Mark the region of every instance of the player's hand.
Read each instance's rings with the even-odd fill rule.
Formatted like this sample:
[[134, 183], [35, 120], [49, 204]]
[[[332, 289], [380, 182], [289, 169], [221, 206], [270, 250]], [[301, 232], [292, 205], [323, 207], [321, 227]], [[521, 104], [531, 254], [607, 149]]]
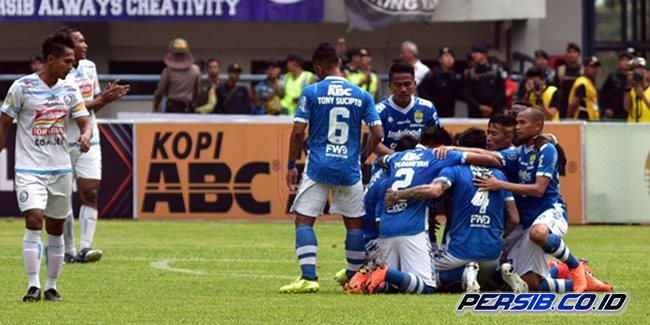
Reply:
[[109, 103], [116, 100], [121, 98], [125, 95], [130, 91], [130, 85], [120, 85], [117, 83], [121, 80], [117, 79], [114, 81], [108, 83], [103, 92], [101, 96], [105, 103]]
[[288, 170], [287, 177], [287, 183], [289, 190], [293, 192], [297, 190], [298, 186], [298, 172], [297, 168], [293, 168]]
[[434, 152], [439, 160], [440, 158], [441, 160], [446, 158], [448, 152], [452, 150], [456, 150], [456, 147], [452, 146], [441, 146], [435, 149], [434, 148]]
[[496, 191], [501, 189], [501, 181], [491, 175], [487, 175], [484, 177], [479, 176], [475, 177], [473, 181], [475, 186], [479, 188], [479, 190], [484, 191]]
[[389, 188], [386, 193], [384, 200], [384, 206], [387, 207], [395, 205], [398, 201], [398, 194], [397, 190], [390, 188]]
[[90, 137], [87, 136], [82, 134], [76, 138], [76, 142], [78, 143], [80, 148], [80, 152], [85, 153], [86, 151], [87, 153], [90, 148]]

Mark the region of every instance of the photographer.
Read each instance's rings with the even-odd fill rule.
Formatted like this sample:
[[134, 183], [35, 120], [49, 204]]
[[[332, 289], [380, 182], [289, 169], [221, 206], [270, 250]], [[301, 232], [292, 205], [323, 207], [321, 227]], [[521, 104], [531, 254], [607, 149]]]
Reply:
[[595, 79], [598, 73], [601, 64], [597, 57], [593, 56], [584, 60], [584, 73], [574, 81], [569, 94], [569, 104], [567, 112], [567, 117], [576, 119], [589, 120], [600, 120], [600, 112], [598, 102], [598, 93], [595, 84]]
[[538, 67], [531, 67], [526, 71], [525, 78], [525, 94], [522, 100], [528, 102], [530, 106], [534, 107], [540, 110], [544, 115], [545, 120], [550, 121], [559, 121], [559, 113], [560, 97], [557, 87], [547, 85], [547, 79], [545, 71]]
[[641, 122], [646, 123], [650, 123], [650, 85], [648, 81], [648, 69], [645, 58], [637, 57], [630, 61], [630, 65], [631, 71], [629, 75], [629, 83], [631, 88], [626, 94], [624, 102], [624, 107], [627, 112], [628, 110], [628, 123], [637, 123]]

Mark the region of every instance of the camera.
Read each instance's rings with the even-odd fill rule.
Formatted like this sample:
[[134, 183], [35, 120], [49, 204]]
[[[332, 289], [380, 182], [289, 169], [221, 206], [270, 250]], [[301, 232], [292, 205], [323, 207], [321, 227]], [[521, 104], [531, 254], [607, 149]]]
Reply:
[[632, 75], [632, 80], [637, 82], [641, 82], [643, 81], [645, 76], [644, 75], [643, 73], [635, 70]]

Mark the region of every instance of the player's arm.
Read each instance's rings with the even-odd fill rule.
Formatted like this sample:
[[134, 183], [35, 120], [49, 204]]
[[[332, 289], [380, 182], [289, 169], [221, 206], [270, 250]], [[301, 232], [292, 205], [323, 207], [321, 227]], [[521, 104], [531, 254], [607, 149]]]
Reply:
[[[498, 152], [479, 148], [471, 148], [452, 146], [443, 146], [433, 149], [439, 159], [445, 159], [449, 151], [457, 151], [482, 155], [492, 156], [493, 157], [500, 161], [501, 157], [499, 156]], [[495, 167], [499, 168], [502, 166], [497, 166]]]
[[391, 206], [401, 200], [422, 200], [435, 199], [441, 196], [451, 185], [443, 179], [436, 179], [433, 183], [416, 186], [408, 189], [400, 190], [395, 190], [391, 188], [388, 189], [384, 200], [384, 206]]
[[465, 163], [470, 165], [490, 167], [499, 168], [504, 168], [501, 161], [496, 155], [489, 154], [466, 153]]
[[128, 93], [130, 89], [130, 85], [119, 85], [119, 79], [108, 83], [103, 92], [98, 96], [91, 100], [86, 100], [85, 105], [88, 110], [92, 110], [96, 112], [100, 110], [108, 104], [122, 97]]
[[505, 211], [506, 219], [504, 233], [503, 238], [507, 237], [514, 229], [520, 222], [520, 217], [514, 200], [510, 199], [505, 201]]
[[375, 149], [374, 152], [376, 155], [381, 156], [388, 155], [394, 153], [394, 150], [391, 149], [385, 145], [381, 142], [380, 142]]
[[7, 135], [11, 126], [13, 122], [13, 118], [10, 116], [6, 114], [2, 113], [0, 113], [0, 153], [4, 147], [6, 140]]
[[[381, 142], [383, 137], [383, 130], [381, 124], [375, 124], [370, 127], [370, 136], [367, 143], [366, 147], [363, 152], [364, 156], [362, 157], [366, 158], [370, 156], [373, 152], [377, 153], [379, 144], [385, 147]], [[383, 155], [387, 154], [392, 152], [380, 154]], [[366, 161], [365, 160], [361, 162], [363, 163]], [[391, 149], [386, 148], [389, 150]]]
[[298, 171], [295, 166], [295, 162], [298, 158], [299, 153], [302, 148], [302, 144], [304, 140], [305, 132], [307, 125], [306, 123], [299, 122], [295, 121], [290, 138], [289, 149], [288, 165], [287, 184], [290, 190], [293, 191], [297, 188], [298, 184]]
[[81, 152], [87, 152], [90, 147], [90, 141], [92, 137], [92, 129], [89, 121], [88, 116], [80, 116], [75, 118], [75, 121], [80, 131], [80, 135], [74, 140], [79, 144]]
[[481, 189], [490, 191], [505, 190], [522, 195], [530, 196], [539, 198], [543, 196], [551, 179], [550, 177], [537, 175], [535, 184], [517, 184], [499, 180], [495, 177], [490, 175], [484, 178], [480, 177], [474, 178], [474, 184]]

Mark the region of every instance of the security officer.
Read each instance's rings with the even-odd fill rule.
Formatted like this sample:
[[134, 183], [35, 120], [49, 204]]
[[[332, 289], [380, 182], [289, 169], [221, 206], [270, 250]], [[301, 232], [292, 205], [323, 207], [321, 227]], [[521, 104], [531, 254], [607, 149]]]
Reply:
[[557, 69], [553, 84], [560, 89], [561, 100], [560, 105], [560, 118], [569, 117], [573, 117], [567, 115], [567, 110], [569, 103], [569, 94], [572, 88], [574, 81], [584, 73], [583, 69], [579, 62], [581, 55], [581, 49], [576, 43], [572, 42], [567, 44], [566, 57], [566, 64], [560, 65]]
[[545, 120], [550, 121], [559, 121], [559, 95], [557, 87], [548, 84], [545, 71], [541, 67], [535, 66], [530, 68], [526, 71], [524, 84], [525, 94], [523, 98], [523, 102], [527, 102], [529, 105], [538, 109], [544, 113]]
[[570, 118], [574, 118], [586, 120], [600, 120], [600, 113], [597, 90], [595, 86], [595, 78], [600, 68], [601, 64], [597, 57], [593, 56], [584, 60], [584, 71], [583, 75], [577, 78], [574, 82], [568, 97], [569, 105], [567, 111], [567, 116]]
[[293, 116], [295, 112], [301, 92], [304, 88], [315, 81], [315, 75], [309, 71], [303, 70], [302, 65], [303, 61], [301, 57], [295, 54], [289, 54], [286, 58], [286, 67], [288, 72], [285, 74], [282, 81], [284, 86], [284, 96], [280, 103], [282, 108], [281, 111], [281, 115], [286, 115]]
[[347, 80], [365, 90], [369, 92], [374, 100], [378, 102], [378, 92], [380, 80], [376, 73], [372, 72], [371, 67], [371, 59], [369, 51], [364, 48], [359, 49], [355, 48], [349, 49], [347, 55], [349, 62], [344, 70]]
[[619, 53], [619, 60], [618, 69], [609, 75], [600, 89], [600, 102], [603, 108], [603, 113], [605, 118], [622, 120], [627, 119], [628, 113], [625, 109], [623, 104], [625, 95], [628, 90], [627, 77], [631, 59], [634, 58], [634, 49], [628, 48], [627, 50]]
[[631, 72], [629, 81], [631, 88], [626, 95], [624, 102], [624, 107], [629, 113], [627, 119], [628, 123], [650, 123], [650, 84], [648, 80], [648, 66], [645, 59], [641, 57], [636, 57], [631, 60], [630, 63]]
[[464, 72], [463, 95], [468, 106], [468, 113], [470, 118], [486, 118], [501, 112], [505, 105], [505, 79], [503, 70], [498, 65], [488, 62], [487, 54], [488, 50], [487, 46], [480, 44], [474, 44], [471, 49], [471, 54], [474, 66], [468, 69]]
[[454, 71], [455, 57], [453, 52], [447, 47], [443, 47], [439, 51], [438, 61], [439, 65], [430, 70], [425, 76], [417, 88], [417, 92], [420, 97], [427, 99], [433, 102], [439, 117], [453, 117], [455, 110], [455, 101], [458, 96], [459, 89], [461, 82], [461, 76]]

